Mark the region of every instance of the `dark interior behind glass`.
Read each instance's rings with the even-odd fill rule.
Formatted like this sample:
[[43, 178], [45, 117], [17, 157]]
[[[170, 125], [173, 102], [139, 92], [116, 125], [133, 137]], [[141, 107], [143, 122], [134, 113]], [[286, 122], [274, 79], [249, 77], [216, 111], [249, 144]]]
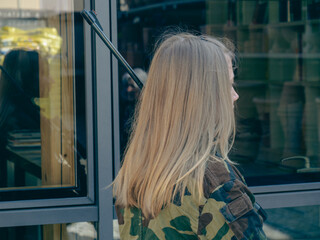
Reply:
[[[226, 37], [233, 41], [237, 49], [238, 68], [235, 73], [236, 89], [240, 97], [236, 104], [236, 111], [237, 132], [234, 146], [230, 155], [231, 160], [236, 161], [250, 186], [311, 182], [320, 181], [320, 76], [320, 1], [296, 0], [285, 1], [279, 0], [265, 1], [229, 0], [157, 1], [124, 0], [118, 2], [118, 48], [131, 66], [147, 73], [155, 41], [160, 34], [171, 26], [177, 26], [182, 29], [220, 37]], [[120, 123], [121, 151], [125, 150], [136, 100], [140, 92], [120, 67], [119, 73], [120, 93]]]

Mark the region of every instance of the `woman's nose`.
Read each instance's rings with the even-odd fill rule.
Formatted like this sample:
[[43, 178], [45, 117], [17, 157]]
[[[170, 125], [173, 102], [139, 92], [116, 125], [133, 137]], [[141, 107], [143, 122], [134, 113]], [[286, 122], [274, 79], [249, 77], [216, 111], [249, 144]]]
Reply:
[[234, 89], [233, 87], [232, 90], [232, 98], [233, 102], [237, 101], [239, 99], [239, 95], [237, 93]]

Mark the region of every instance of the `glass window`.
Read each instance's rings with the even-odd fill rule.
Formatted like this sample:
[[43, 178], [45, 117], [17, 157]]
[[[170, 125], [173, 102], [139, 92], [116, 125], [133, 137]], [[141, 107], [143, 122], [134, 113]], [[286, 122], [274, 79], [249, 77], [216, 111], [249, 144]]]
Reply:
[[[233, 41], [237, 49], [238, 67], [235, 73], [236, 89], [240, 97], [235, 106], [237, 129], [236, 139], [230, 158], [240, 164], [240, 168], [246, 177], [249, 185], [261, 185], [312, 182], [320, 180], [320, 77], [320, 1], [316, 0], [273, 0], [269, 1], [233, 0], [171, 1], [136, 1], [120, 0], [118, 4], [118, 48], [129, 63], [136, 71], [141, 80], [145, 81], [155, 41], [159, 35], [169, 26], [180, 26], [185, 29], [220, 37], [227, 37]], [[136, 100], [140, 91], [121, 67], [119, 72], [120, 98], [120, 123], [121, 151], [125, 148], [130, 130], [132, 115]]]
[[74, 240], [81, 239], [90, 240], [94, 240], [98, 239], [97, 232], [96, 223], [86, 222], [77, 222], [75, 223], [44, 225], [30, 226], [14, 227], [0, 228], [1, 239], [6, 240]]
[[[20, 0], [16, 1], [2, 1], [0, 8], [0, 132], [0, 200], [34, 198], [42, 195], [32, 196], [36, 188], [39, 193], [48, 189], [76, 188], [83, 193], [86, 187], [86, 167], [87, 163], [85, 114], [84, 59], [83, 55], [84, 49], [83, 24], [79, 11], [83, 9], [83, 1], [41, 1], [37, 0], [29, 1]], [[42, 197], [57, 197], [63, 190], [59, 190], [48, 195], [43, 193]]]
[[320, 223], [319, 206], [309, 206], [307, 207], [294, 207], [290, 208], [270, 209], [266, 210], [268, 218], [264, 225], [264, 230], [269, 240], [270, 239], [278, 240], [295, 239], [320, 239], [320, 230], [319, 225]]

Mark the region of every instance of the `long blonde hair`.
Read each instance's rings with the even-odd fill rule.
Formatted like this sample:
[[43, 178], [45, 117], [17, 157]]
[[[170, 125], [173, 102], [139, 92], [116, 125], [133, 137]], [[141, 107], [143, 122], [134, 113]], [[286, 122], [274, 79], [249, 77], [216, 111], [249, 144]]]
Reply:
[[164, 37], [156, 50], [150, 67], [146, 84], [143, 90], [136, 114], [132, 134], [127, 148], [122, 166], [114, 182], [114, 193], [117, 205], [128, 207], [134, 206], [140, 208], [145, 216], [152, 217], [156, 216], [164, 206], [170, 203], [178, 193], [182, 199], [187, 185], [189, 191], [198, 194], [199, 198], [203, 195], [203, 178], [207, 161], [229, 161], [228, 156], [234, 137], [234, 120], [233, 105], [231, 95], [231, 84], [228, 71], [227, 56], [233, 58], [233, 54], [220, 40], [207, 36], [197, 36], [187, 33], [178, 33]]

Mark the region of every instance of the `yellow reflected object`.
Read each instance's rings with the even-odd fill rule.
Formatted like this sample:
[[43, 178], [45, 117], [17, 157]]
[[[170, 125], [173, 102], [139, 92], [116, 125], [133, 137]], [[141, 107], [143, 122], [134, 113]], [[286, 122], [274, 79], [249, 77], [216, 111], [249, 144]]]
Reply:
[[54, 28], [40, 28], [29, 30], [24, 30], [8, 26], [5, 26], [0, 29], [0, 41], [1, 57], [0, 62], [2, 65], [3, 59], [3, 55], [8, 51], [12, 49], [23, 48], [33, 50], [38, 50], [43, 54], [51, 57], [59, 53], [62, 43], [62, 38], [58, 34], [57, 30]]

